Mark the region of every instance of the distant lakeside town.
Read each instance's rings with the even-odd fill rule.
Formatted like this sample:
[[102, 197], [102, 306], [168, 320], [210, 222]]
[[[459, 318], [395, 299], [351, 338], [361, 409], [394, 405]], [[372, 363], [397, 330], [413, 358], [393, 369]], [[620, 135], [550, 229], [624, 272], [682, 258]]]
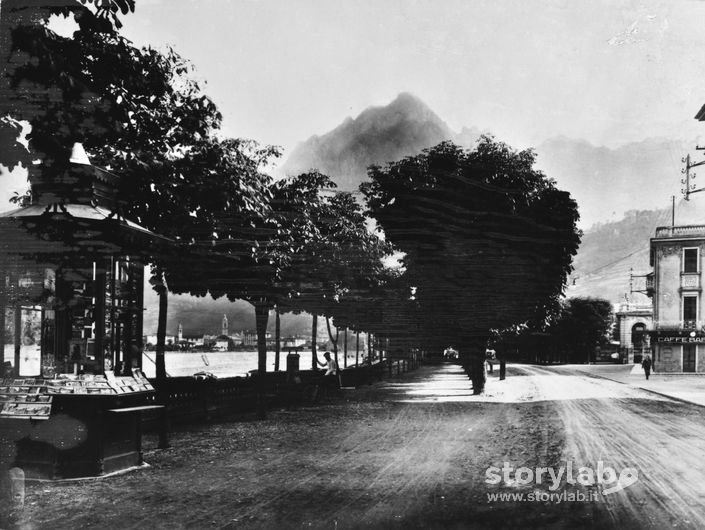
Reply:
[[[252, 329], [230, 332], [227, 317], [223, 315], [220, 334], [184, 334], [182, 324], [178, 324], [177, 335], [167, 335], [165, 339], [166, 348], [170, 351], [199, 352], [250, 351], [257, 348], [257, 331]], [[279, 346], [282, 351], [293, 350], [311, 350], [314, 338], [309, 334], [297, 334], [279, 337]], [[144, 350], [149, 351], [155, 351], [157, 342], [157, 334], [150, 334], [143, 337]], [[319, 337], [316, 341], [317, 349], [322, 351], [334, 349], [333, 342], [327, 337]], [[277, 337], [268, 330], [265, 335], [267, 350], [274, 350], [277, 345]], [[347, 338], [352, 350], [356, 348], [358, 337], [350, 331]], [[365, 349], [367, 344], [366, 336], [359, 335], [359, 348]], [[339, 338], [339, 344], [344, 343], [344, 337]]]

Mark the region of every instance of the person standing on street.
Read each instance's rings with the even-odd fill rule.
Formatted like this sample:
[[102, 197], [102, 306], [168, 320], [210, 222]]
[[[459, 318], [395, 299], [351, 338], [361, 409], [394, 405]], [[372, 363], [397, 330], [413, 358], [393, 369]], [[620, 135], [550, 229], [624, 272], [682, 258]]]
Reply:
[[646, 380], [648, 380], [650, 375], [652, 364], [651, 355], [647, 354], [643, 356], [642, 363], [641, 363], [645, 373]]

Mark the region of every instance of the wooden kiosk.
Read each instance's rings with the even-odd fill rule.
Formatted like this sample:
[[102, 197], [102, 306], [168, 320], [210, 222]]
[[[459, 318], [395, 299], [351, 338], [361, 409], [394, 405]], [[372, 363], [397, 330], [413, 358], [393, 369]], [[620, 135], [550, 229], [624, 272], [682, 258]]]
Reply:
[[144, 265], [166, 240], [121, 216], [117, 200], [117, 176], [91, 165], [79, 143], [73, 149], [67, 171], [50, 179], [30, 170], [31, 205], [0, 215], [0, 320], [4, 331], [0, 336], [0, 363], [4, 371], [0, 384], [0, 439], [4, 464], [22, 467], [28, 477], [63, 478], [99, 475], [142, 465], [140, 414], [154, 407], [154, 389], [141, 371]]

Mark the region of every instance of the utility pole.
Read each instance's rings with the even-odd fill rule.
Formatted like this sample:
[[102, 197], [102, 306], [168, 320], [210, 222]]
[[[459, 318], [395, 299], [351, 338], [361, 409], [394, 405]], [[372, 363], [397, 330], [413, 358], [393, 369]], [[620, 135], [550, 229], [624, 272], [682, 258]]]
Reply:
[[[697, 176], [694, 172], [691, 174], [691, 169], [705, 164], [705, 160], [699, 162], [691, 163], [691, 158], [689, 153], [687, 156], [681, 159], [682, 163], [686, 164], [685, 168], [681, 169], [681, 173], [685, 176], [681, 180], [682, 187], [681, 192], [684, 194], [685, 200], [689, 200], [689, 195], [695, 193], [705, 190], [705, 187], [697, 188], [695, 183], [693, 182]], [[705, 150], [705, 147], [697, 146], [696, 145], [695, 150]]]

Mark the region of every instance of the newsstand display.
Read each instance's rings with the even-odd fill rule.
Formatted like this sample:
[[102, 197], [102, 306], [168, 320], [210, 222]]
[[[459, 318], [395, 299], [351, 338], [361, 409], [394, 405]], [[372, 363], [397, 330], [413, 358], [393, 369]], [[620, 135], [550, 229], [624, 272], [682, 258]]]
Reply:
[[6, 378], [0, 382], [0, 428], [4, 438], [14, 440], [14, 464], [23, 468], [27, 477], [50, 479], [95, 476], [143, 465], [141, 446], [141, 411], [159, 407], [148, 404], [154, 390], [151, 384], [138, 369], [130, 376], [114, 376], [109, 372], [105, 375], [63, 375], [54, 379], [32, 378]]

